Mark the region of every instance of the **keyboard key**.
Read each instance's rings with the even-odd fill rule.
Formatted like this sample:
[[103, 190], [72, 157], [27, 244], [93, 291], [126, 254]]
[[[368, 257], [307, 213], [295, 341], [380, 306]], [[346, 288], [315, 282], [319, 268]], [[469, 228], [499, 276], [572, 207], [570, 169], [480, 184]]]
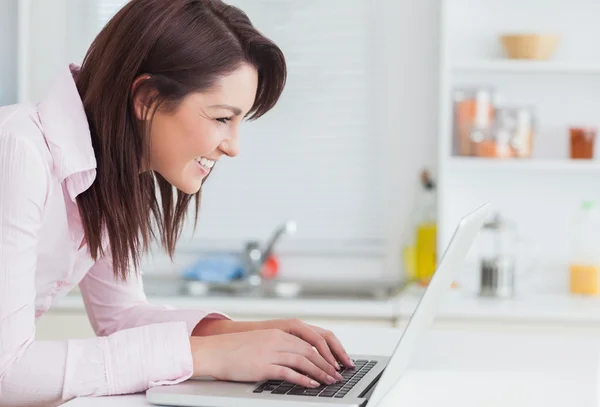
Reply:
[[337, 394], [333, 397], [337, 398], [341, 398], [345, 397], [345, 394], [338, 394], [340, 393]]
[[290, 389], [284, 388], [283, 389], [278, 387], [270, 394], [286, 394], [289, 390]]
[[326, 392], [322, 392], [319, 396], [320, 397], [332, 397], [334, 396], [336, 392], [330, 391], [324, 391]]
[[255, 393], [262, 393], [263, 391], [263, 389], [259, 387], [259, 388], [256, 389], [252, 392]]
[[316, 389], [317, 388], [313, 389], [307, 389], [304, 394], [306, 395], [315, 396], [319, 394], [322, 390]]
[[286, 394], [295, 395], [303, 395], [305, 391], [305, 389], [293, 389], [287, 392], [289, 393]]

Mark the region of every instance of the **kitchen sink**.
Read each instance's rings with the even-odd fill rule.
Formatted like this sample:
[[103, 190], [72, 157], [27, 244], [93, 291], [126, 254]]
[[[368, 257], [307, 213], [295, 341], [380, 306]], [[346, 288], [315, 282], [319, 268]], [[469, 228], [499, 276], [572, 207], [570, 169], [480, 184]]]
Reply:
[[225, 283], [210, 283], [199, 281], [190, 281], [174, 278], [144, 277], [144, 283], [146, 295], [163, 296], [218, 297], [251, 298], [307, 299], [347, 299], [380, 300], [387, 299], [398, 294], [402, 287], [396, 283], [394, 284], [382, 282], [345, 282], [341, 283], [336, 281], [304, 281], [300, 282], [273, 280], [264, 281], [254, 287], [248, 280], [236, 280]]
[[324, 299], [328, 298], [347, 299], [386, 299], [396, 294], [400, 288], [387, 285], [370, 283], [342, 284], [335, 282], [313, 282], [267, 281], [256, 287], [250, 287], [243, 283], [239, 285], [230, 283], [226, 285], [207, 284], [202, 282], [187, 282], [188, 295], [215, 296], [253, 297], [274, 298], [303, 298]]

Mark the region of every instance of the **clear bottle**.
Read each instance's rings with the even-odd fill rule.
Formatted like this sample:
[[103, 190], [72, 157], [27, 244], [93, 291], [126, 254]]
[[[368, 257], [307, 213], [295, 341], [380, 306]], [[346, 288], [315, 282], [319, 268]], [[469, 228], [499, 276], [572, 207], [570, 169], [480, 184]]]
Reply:
[[436, 269], [437, 253], [437, 197], [435, 185], [429, 176], [428, 172], [422, 173], [422, 193], [420, 201], [418, 218], [416, 228], [416, 253], [415, 264], [416, 268], [415, 272], [417, 281], [423, 285], [427, 285], [431, 279]]
[[571, 257], [569, 266], [570, 286], [570, 293], [586, 295], [596, 295], [600, 294], [600, 208], [596, 202], [590, 201], [583, 201], [573, 220]]

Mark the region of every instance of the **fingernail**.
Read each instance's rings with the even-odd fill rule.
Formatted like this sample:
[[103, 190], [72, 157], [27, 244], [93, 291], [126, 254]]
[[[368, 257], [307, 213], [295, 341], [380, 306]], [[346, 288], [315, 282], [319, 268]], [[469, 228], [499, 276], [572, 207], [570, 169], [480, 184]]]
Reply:
[[336, 369], [339, 370], [340, 370], [340, 366], [338, 362], [336, 360], [335, 365]]
[[339, 373], [336, 372], [336, 378], [340, 381], [344, 380], [343, 379], [343, 376]]
[[311, 385], [311, 386], [315, 388], [320, 386], [321, 385], [317, 382], [313, 380], [312, 379], [310, 383]]
[[355, 363], [350, 359], [349, 358], [350, 365], [353, 367], [355, 367]]
[[326, 380], [328, 384], [332, 384], [336, 383], [336, 381], [333, 377], [328, 375], [326, 379]]

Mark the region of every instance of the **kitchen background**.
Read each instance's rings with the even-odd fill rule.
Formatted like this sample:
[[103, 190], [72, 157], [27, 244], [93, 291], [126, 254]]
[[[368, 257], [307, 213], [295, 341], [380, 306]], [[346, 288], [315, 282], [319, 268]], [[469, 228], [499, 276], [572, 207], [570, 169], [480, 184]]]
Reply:
[[[600, 52], [595, 45], [600, 4], [597, 0], [431, 0], [409, 1], [379, 0], [231, 0], [247, 12], [255, 25], [282, 47], [289, 63], [289, 82], [278, 106], [264, 118], [243, 128], [240, 157], [220, 161], [206, 185], [196, 234], [187, 226], [173, 263], [156, 247], [143, 263], [149, 300], [184, 306], [217, 308], [239, 318], [297, 317], [318, 322], [400, 326], [408, 320], [460, 217], [487, 200], [491, 201], [498, 214], [479, 236], [435, 323], [468, 329], [543, 329], [600, 330], [598, 239], [600, 227], [594, 202], [599, 202], [600, 168], [594, 148], [595, 130], [600, 121]], [[0, 0], [0, 105], [40, 98], [57, 72], [69, 62], [79, 63], [94, 36], [125, 1], [121, 0]], [[54, 311], [38, 323], [38, 336], [89, 335], [80, 300], [76, 294], [56, 300]], [[268, 238], [284, 224], [272, 252], [264, 254]]]

